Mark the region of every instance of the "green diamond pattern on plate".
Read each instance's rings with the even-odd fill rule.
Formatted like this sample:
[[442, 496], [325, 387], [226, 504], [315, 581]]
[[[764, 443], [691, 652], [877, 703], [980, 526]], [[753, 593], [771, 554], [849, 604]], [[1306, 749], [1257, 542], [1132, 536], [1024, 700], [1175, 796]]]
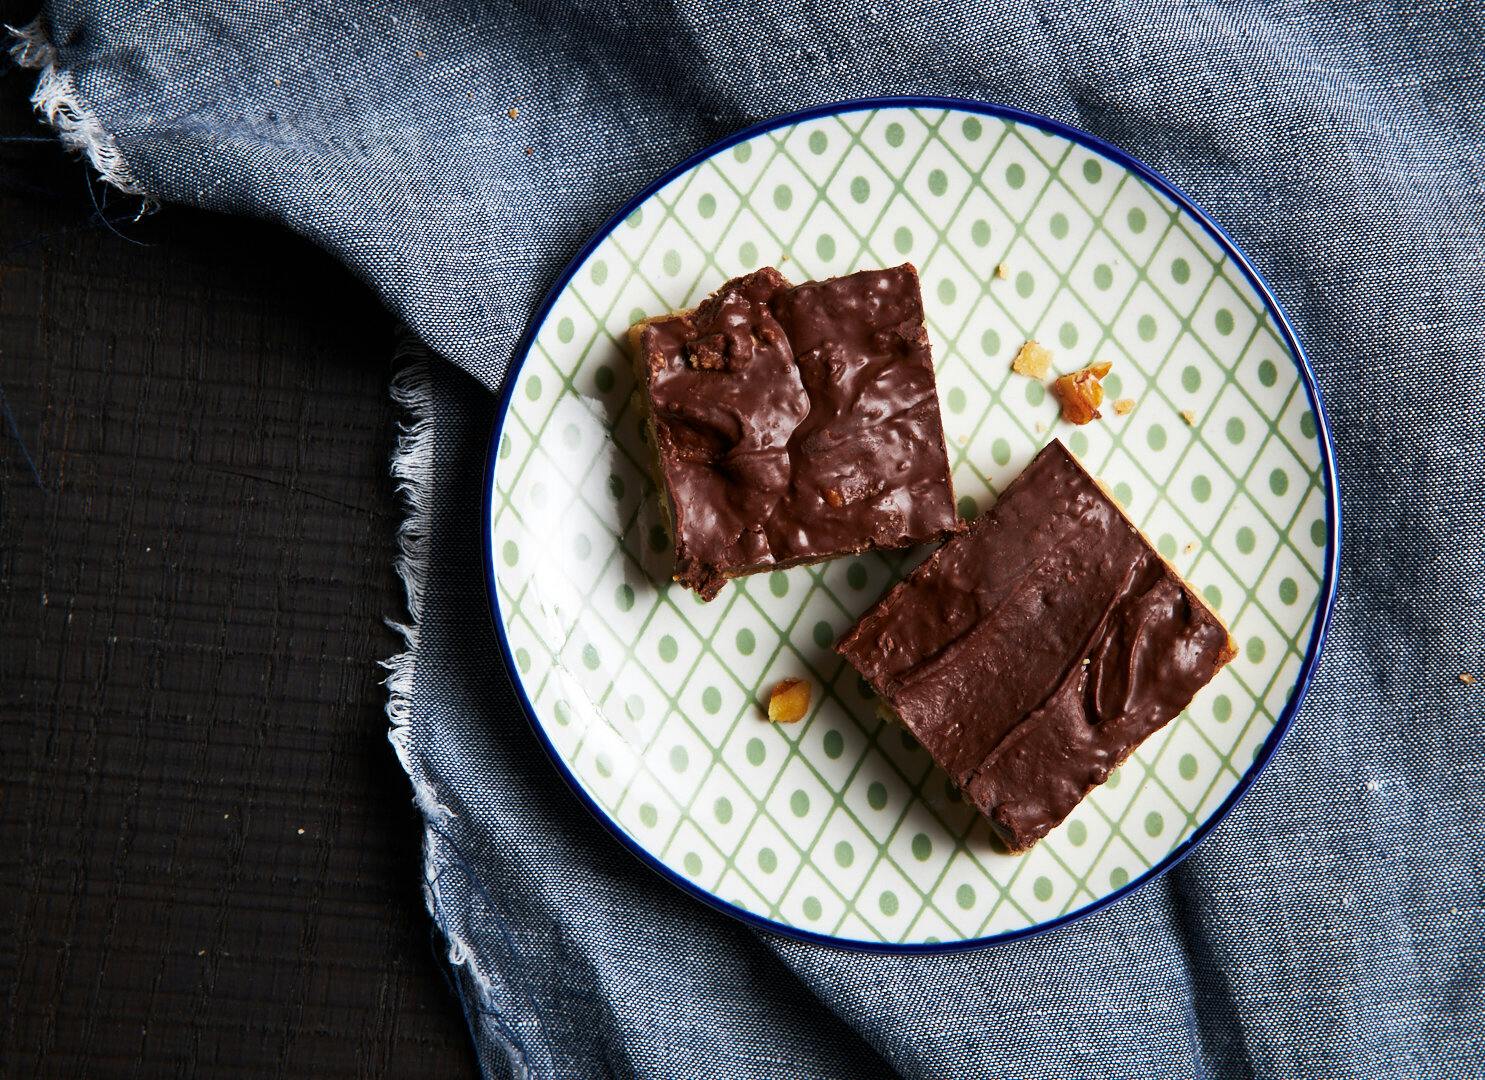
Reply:
[[[757, 135], [676, 177], [603, 239], [555, 302], [517, 376], [495, 469], [490, 526], [500, 617], [537, 720], [579, 785], [634, 841], [680, 877], [763, 918], [815, 933], [890, 943], [955, 941], [1026, 928], [1086, 906], [1148, 870], [1190, 835], [1238, 784], [1288, 698], [1317, 612], [1326, 526], [1316, 422], [1291, 359], [1259, 297], [1218, 245], [1164, 196], [1113, 162], [1033, 127], [957, 111], [901, 107], [840, 113]], [[633, 318], [692, 305], [729, 277], [771, 262], [797, 281], [910, 259], [920, 268], [956, 489], [964, 512], [982, 511], [1052, 435], [1062, 435], [1229, 623], [1241, 654], [1181, 717], [1154, 737], [1033, 852], [1017, 858], [999, 853], [982, 823], [906, 732], [882, 719], [855, 673], [830, 651], [830, 642], [923, 554], [871, 555], [734, 582], [710, 605], [669, 583], [671, 557], [638, 424], [624, 334]], [[1052, 347], [1059, 370], [1113, 360], [1115, 395], [1137, 400], [1132, 414], [1073, 431], [1057, 423], [1056, 403], [1008, 365], [1028, 337]], [[805, 676], [815, 692], [809, 717], [795, 726], [770, 726], [761, 706], [773, 681]]]

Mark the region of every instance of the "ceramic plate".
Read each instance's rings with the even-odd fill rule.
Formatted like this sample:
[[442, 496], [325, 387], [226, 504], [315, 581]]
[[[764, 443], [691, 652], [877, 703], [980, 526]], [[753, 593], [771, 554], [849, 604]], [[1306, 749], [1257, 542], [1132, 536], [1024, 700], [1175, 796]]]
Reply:
[[[1027, 935], [1100, 907], [1171, 867], [1230, 809], [1272, 753], [1299, 704], [1323, 639], [1338, 552], [1338, 520], [1325, 422], [1301, 352], [1267, 290], [1228, 239], [1170, 184], [1111, 146], [1037, 116], [966, 102], [896, 99], [847, 103], [784, 118], [744, 132], [665, 175], [607, 225], [569, 268], [539, 314], [511, 378], [491, 448], [487, 502], [489, 585], [498, 638], [535, 729], [573, 789], [626, 846], [684, 889], [746, 920], [796, 936], [883, 949], [944, 949]], [[734, 581], [710, 604], [671, 583], [672, 554], [654, 490], [622, 341], [632, 321], [694, 304], [731, 276], [773, 263], [795, 282], [911, 260], [919, 267], [956, 490], [965, 518], [984, 510], [1048, 439], [1060, 436], [1230, 625], [1240, 653], [1183, 715], [1151, 739], [1027, 856], [1003, 855], [952, 785], [901, 727], [882, 721], [863, 682], [829, 647], [924, 552], [852, 558]], [[1073, 429], [1040, 384], [1010, 372], [1012, 354], [1031, 337], [1052, 348], [1058, 370], [1110, 360], [1109, 398], [1134, 398], [1134, 412]], [[761, 704], [773, 682], [803, 675], [815, 688], [811, 714], [793, 727], [768, 724]]]

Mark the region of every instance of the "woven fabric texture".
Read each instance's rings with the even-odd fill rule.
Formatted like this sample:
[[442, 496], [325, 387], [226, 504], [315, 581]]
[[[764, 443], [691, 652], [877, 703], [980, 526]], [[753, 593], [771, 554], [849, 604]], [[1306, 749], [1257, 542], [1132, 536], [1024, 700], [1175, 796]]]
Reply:
[[[1474, 0], [1034, 2], [993, 8], [971, 3], [541, 3], [54, 0], [25, 58], [44, 65], [56, 123], [124, 185], [158, 200], [258, 216], [311, 237], [364, 278], [443, 362], [413, 368], [397, 388], [419, 411], [398, 463], [414, 505], [405, 566], [413, 602], [412, 650], [396, 674], [395, 740], [427, 822], [427, 889], [487, 1074], [531, 1076], [1342, 1076], [1485, 1076], [1478, 1025], [1485, 999], [1485, 847], [1478, 821], [1485, 766], [1485, 684], [1458, 678], [1485, 665], [1485, 121], [1485, 8]], [[1311, 356], [1333, 425], [1347, 529], [1329, 649], [1304, 710], [1275, 761], [1236, 812], [1178, 870], [1106, 911], [1031, 940], [948, 957], [866, 956], [764, 936], [703, 907], [654, 877], [601, 831], [563, 787], [522, 718], [499, 661], [483, 594], [478, 503], [496, 390], [540, 297], [591, 232], [659, 172], [745, 123], [838, 98], [904, 93], [953, 95], [1017, 105], [1094, 132], [1164, 172], [1223, 224], [1272, 285]]]

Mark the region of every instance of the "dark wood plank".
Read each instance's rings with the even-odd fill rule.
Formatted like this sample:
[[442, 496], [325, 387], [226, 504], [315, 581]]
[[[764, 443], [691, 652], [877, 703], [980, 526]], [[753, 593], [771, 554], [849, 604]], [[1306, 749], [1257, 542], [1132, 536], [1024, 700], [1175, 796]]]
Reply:
[[[20, 442], [0, 423], [0, 783], [0, 1073], [7, 1075], [461, 1076], [474, 1073], [461, 1015], [440, 974], [419, 892], [418, 829], [407, 786], [386, 741], [379, 661], [398, 647], [380, 620], [403, 609], [391, 566], [398, 509], [386, 470], [394, 417], [385, 393], [394, 328], [369, 293], [322, 254], [273, 228], [171, 208], [138, 224], [50, 142], [2, 141], [0, 145], [0, 383]], [[0, 137], [42, 135], [23, 100], [31, 77], [12, 70], [0, 77]]]

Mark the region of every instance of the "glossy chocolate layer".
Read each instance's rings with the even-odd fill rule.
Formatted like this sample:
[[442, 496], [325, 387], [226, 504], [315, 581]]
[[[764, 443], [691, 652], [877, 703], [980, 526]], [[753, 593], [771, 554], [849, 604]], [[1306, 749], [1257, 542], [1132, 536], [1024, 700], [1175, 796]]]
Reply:
[[793, 287], [772, 267], [729, 282], [695, 310], [642, 323], [631, 332], [675, 538], [678, 580], [710, 600], [729, 577], [879, 548], [895, 548], [940, 538], [958, 527], [916, 270], [907, 265]]
[[951, 540], [873, 607], [837, 645], [1013, 850], [1025, 850], [1055, 827], [1147, 737], [1179, 714], [1235, 653], [1223, 624], [1163, 560], [1062, 444], [1054, 439], [964, 535]]

